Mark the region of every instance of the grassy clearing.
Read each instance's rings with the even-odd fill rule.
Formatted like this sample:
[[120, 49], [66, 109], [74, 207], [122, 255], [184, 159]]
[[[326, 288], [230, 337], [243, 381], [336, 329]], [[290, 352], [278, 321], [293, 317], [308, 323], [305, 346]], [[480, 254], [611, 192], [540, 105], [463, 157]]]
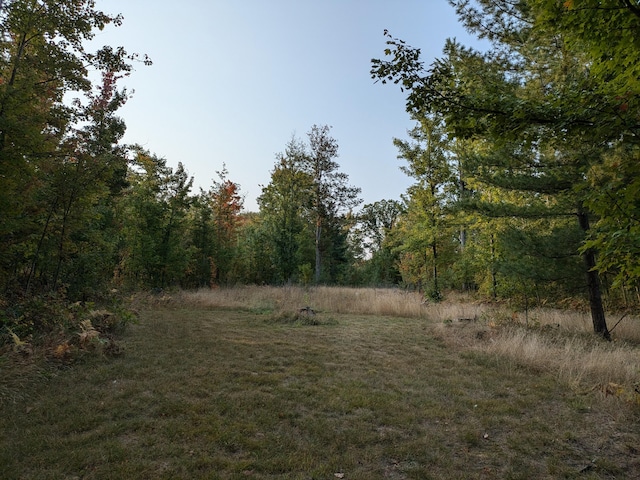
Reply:
[[[552, 363], [536, 363], [512, 354], [530, 340], [527, 335], [501, 352], [493, 346], [516, 337], [517, 328], [495, 328], [477, 312], [478, 321], [460, 322], [459, 318], [474, 318], [476, 305], [417, 306], [418, 314], [403, 317], [353, 311], [353, 291], [337, 291], [343, 303], [320, 303], [310, 291], [272, 292], [243, 290], [194, 294], [147, 301], [137, 325], [130, 326], [121, 342], [125, 355], [110, 359], [85, 357], [81, 363], [54, 370], [24, 388], [21, 395], [0, 406], [0, 470], [6, 479], [197, 478], [387, 479], [473, 478], [637, 478], [640, 474], [639, 408], [622, 396], [595, 389], [571, 388]], [[558, 331], [530, 332], [557, 352], [563, 349]], [[449, 319], [427, 320], [420, 309], [439, 308]], [[575, 345], [615, 349], [574, 335]], [[318, 312], [312, 319], [294, 312], [308, 304]], [[369, 299], [365, 308], [381, 309]], [[374, 298], [392, 293], [376, 292]]]
[[310, 306], [321, 312], [347, 314], [389, 316], [423, 319], [435, 328], [436, 335], [449, 345], [475, 352], [499, 357], [503, 360], [523, 367], [548, 372], [570, 387], [580, 391], [591, 389], [619, 396], [632, 403], [640, 403], [640, 357], [638, 349], [640, 345], [640, 318], [626, 315], [618, 324], [621, 315], [609, 315], [614, 343], [605, 343], [593, 337], [590, 315], [584, 311], [537, 308], [524, 313], [512, 310], [505, 306], [482, 303], [460, 295], [448, 295], [446, 301], [437, 303], [425, 303], [419, 293], [390, 289], [359, 289], [320, 287], [311, 289], [263, 287], [241, 287], [232, 289], [204, 290], [193, 292], [180, 292], [171, 296], [146, 298], [144, 303], [159, 306], [187, 304], [208, 308], [236, 308], [261, 313], [289, 314], [304, 306]]

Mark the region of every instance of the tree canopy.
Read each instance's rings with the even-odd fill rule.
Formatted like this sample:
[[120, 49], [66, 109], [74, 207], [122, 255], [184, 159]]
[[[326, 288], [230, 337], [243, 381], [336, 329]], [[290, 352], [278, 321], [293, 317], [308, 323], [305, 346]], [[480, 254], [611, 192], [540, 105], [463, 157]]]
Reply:
[[459, 0], [451, 2], [469, 31], [490, 42], [490, 47], [484, 53], [448, 40], [443, 56], [427, 68], [422, 61], [419, 50], [385, 32], [388, 39], [384, 60], [372, 59], [372, 77], [378, 81], [400, 84], [407, 92], [407, 110], [416, 116], [441, 115], [451, 136], [473, 143], [478, 147], [465, 154], [464, 161], [469, 182], [518, 193], [514, 203], [503, 196], [487, 199], [480, 188], [472, 200], [478, 210], [493, 216], [518, 216], [524, 218], [575, 217], [584, 235], [575, 248], [583, 257], [595, 331], [608, 338], [609, 334], [604, 317], [599, 278], [595, 271], [616, 271], [625, 281], [632, 280], [636, 266], [616, 259], [622, 245], [637, 245], [637, 238], [626, 237], [622, 243], [612, 229], [634, 231], [636, 222], [629, 214], [640, 191], [628, 192], [625, 197], [617, 197], [612, 217], [607, 209], [606, 190], [614, 180], [601, 173], [614, 156], [618, 165], [635, 164], [638, 119], [636, 105], [638, 93], [633, 55], [637, 54], [638, 15], [636, 3], [612, 0], [608, 2], [524, 0], [509, 2]]
[[312, 125], [304, 138], [292, 137], [275, 159], [268, 184], [261, 187], [257, 212], [245, 212], [242, 188], [230, 178], [225, 161], [206, 191], [192, 192], [194, 180], [182, 162], [173, 168], [168, 160], [138, 146], [121, 143], [127, 126], [119, 113], [132, 94], [121, 86], [137, 62], [150, 65], [150, 59], [110, 45], [89, 52], [88, 40], [108, 25], [119, 26], [123, 18], [99, 11], [92, 0], [13, 0], [0, 3], [0, 328], [23, 336], [47, 327], [50, 316], [33, 314], [55, 300], [71, 305], [108, 299], [112, 292], [144, 289], [158, 292], [168, 288], [219, 288], [240, 283], [384, 285], [417, 288], [436, 302], [449, 289], [465, 290], [526, 305], [583, 296], [591, 311], [595, 333], [609, 339], [605, 306], [629, 306], [640, 291], [640, 199], [639, 94], [640, 6], [633, 0], [450, 0], [465, 28], [486, 42], [481, 50], [448, 39], [441, 57], [426, 65], [420, 50], [384, 31], [387, 45], [382, 59], [372, 59], [371, 75], [377, 82], [398, 84], [406, 94], [406, 109], [416, 125], [404, 137], [393, 139], [401, 169], [413, 182], [400, 199], [383, 199], [361, 206], [360, 188], [352, 185], [338, 162], [339, 146], [328, 125]]

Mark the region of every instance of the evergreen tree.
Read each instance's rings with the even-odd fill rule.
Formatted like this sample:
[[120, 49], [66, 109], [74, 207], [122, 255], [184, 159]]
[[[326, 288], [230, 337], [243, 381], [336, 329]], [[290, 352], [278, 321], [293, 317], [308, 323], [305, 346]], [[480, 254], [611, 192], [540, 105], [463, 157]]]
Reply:
[[[392, 38], [385, 53], [393, 58], [389, 61], [373, 60], [372, 76], [381, 80], [401, 83], [408, 91], [407, 107], [411, 111], [430, 111], [442, 114], [450, 132], [459, 138], [472, 139], [485, 144], [486, 148], [469, 158], [470, 176], [485, 184], [523, 195], [523, 201], [510, 204], [499, 199], [494, 205], [481, 207], [503, 215], [526, 217], [573, 216], [585, 235], [589, 233], [591, 220], [587, 201], [585, 180], [591, 167], [599, 162], [610, 143], [603, 142], [607, 135], [595, 125], [604, 126], [615, 99], [595, 100], [597, 96], [596, 82], [581, 51], [563, 49], [562, 32], [536, 25], [532, 1], [498, 2], [483, 0], [471, 4], [467, 1], [454, 2], [467, 29], [492, 42], [493, 47], [486, 53], [477, 52], [450, 41], [445, 45], [445, 56], [426, 70], [420, 59], [420, 51]], [[582, 252], [588, 287], [594, 331], [607, 339], [609, 335], [604, 315], [598, 275], [595, 271], [595, 251], [586, 247]]]
[[440, 258], [440, 247], [450, 242], [451, 233], [446, 225], [447, 205], [451, 200], [451, 189], [455, 187], [455, 180], [449, 157], [451, 150], [444, 126], [437, 117], [417, 115], [418, 125], [408, 133], [413, 142], [397, 139], [393, 141], [399, 151], [399, 158], [406, 160], [407, 165], [400, 168], [417, 182], [408, 189], [408, 210], [403, 222], [406, 227], [407, 241], [402, 248], [417, 253], [417, 258], [424, 256], [430, 266], [430, 277], [431, 288], [428, 296], [434, 299], [441, 299], [439, 277], [439, 268], [442, 262]]

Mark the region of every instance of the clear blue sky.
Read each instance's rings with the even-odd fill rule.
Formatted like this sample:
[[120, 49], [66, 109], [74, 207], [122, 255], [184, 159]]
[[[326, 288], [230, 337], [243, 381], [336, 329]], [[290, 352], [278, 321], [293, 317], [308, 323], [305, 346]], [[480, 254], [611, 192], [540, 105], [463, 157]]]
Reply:
[[194, 179], [194, 186], [207, 190], [225, 163], [231, 180], [239, 184], [245, 199], [245, 210], [256, 211], [260, 186], [268, 184], [277, 152], [282, 152], [293, 134], [306, 141], [306, 134], [313, 124], [332, 126], [331, 134], [338, 141], [340, 170], [349, 175], [350, 184], [361, 188], [365, 204], [384, 199], [399, 199], [411, 182], [399, 169], [402, 164], [392, 143], [393, 137], [406, 138], [406, 130], [414, 126], [405, 110], [404, 96], [396, 85], [374, 84], [369, 74], [371, 58], [381, 58], [385, 47], [384, 29], [421, 49], [425, 63], [441, 55], [446, 38], [455, 37], [467, 44], [471, 42], [446, 0], [170, 0], [97, 0], [97, 7], [109, 13], [122, 13], [125, 24], [97, 33], [97, 43], [124, 47], [130, 52], [147, 53], [155, 63], [150, 67], [141, 66], [121, 83], [136, 94], [120, 112], [128, 127], [124, 142], [137, 143], [166, 160], [173, 168], [181, 161]]

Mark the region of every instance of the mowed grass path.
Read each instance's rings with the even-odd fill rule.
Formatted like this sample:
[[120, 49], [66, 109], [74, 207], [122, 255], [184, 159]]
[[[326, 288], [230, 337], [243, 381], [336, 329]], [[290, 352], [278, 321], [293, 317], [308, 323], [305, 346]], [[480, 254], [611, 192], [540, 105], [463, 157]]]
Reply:
[[520, 368], [499, 359], [459, 351], [439, 341], [425, 320], [364, 316], [331, 316], [324, 324], [311, 326], [277, 323], [266, 314], [229, 310], [195, 309], [161, 309], [142, 313], [140, 323], [129, 327], [122, 341], [126, 354], [114, 359], [91, 359], [61, 370], [29, 387], [24, 400], [2, 406], [0, 436], [0, 479], [256, 479], [275, 478], [308, 479], [446, 479], [640, 478], [640, 436], [637, 413], [617, 400], [573, 392], [550, 375]]

